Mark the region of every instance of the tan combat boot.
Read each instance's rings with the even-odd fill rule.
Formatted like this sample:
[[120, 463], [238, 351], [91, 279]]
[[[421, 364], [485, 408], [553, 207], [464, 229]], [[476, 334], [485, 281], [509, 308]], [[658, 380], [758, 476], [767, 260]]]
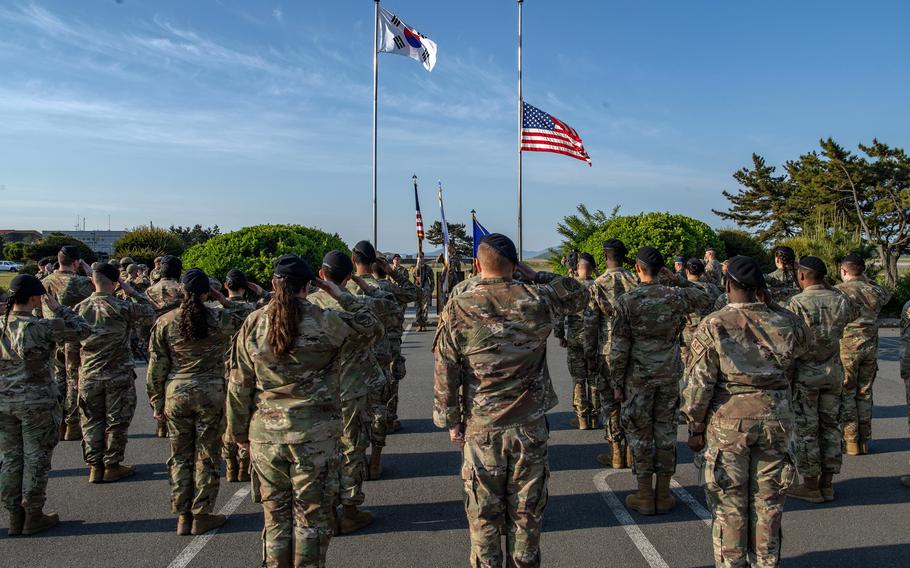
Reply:
[[251, 480], [250, 471], [250, 461], [249, 456], [238, 461], [237, 481], [242, 482], [248, 482]]
[[676, 505], [676, 500], [670, 489], [672, 475], [666, 474], [658, 474], [656, 478], [656, 489], [655, 506], [657, 514], [665, 514], [672, 510]]
[[374, 446], [371, 453], [369, 467], [369, 480], [379, 480], [382, 472], [381, 457], [382, 447], [378, 447]]
[[238, 461], [236, 457], [232, 456], [225, 460], [226, 471], [225, 476], [227, 482], [233, 483], [238, 481]]
[[64, 438], [65, 441], [78, 441], [82, 440], [83, 436], [82, 432], [81, 427], [78, 423], [74, 424], [68, 424], [66, 427], [66, 432]]
[[121, 464], [104, 465], [103, 482], [113, 482], [133, 476], [135, 473], [135, 468], [132, 466], [125, 466]]
[[193, 517], [191, 513], [181, 513], [178, 517], [177, 523], [176, 534], [179, 536], [187, 536], [191, 535], [193, 521]]
[[191, 532], [192, 535], [200, 535], [212, 530], [219, 528], [226, 523], [226, 515], [208, 514], [198, 514], [193, 516]]
[[156, 429], [156, 434], [158, 438], [168, 438], [168, 433], [167, 426], [166, 422], [158, 422]]
[[99, 464], [97, 465], [90, 465], [89, 482], [95, 484], [104, 482], [105, 468], [103, 464]]
[[26, 513], [21, 535], [32, 535], [49, 529], [57, 525], [59, 521], [59, 517], [57, 513], [45, 514], [40, 511], [35, 512], [30, 512]]
[[374, 516], [370, 511], [362, 510], [358, 510], [357, 506], [353, 505], [343, 505], [339, 524], [341, 534], [349, 534], [366, 527], [372, 524], [374, 520]]
[[833, 473], [823, 473], [820, 478], [819, 483], [819, 489], [824, 501], [828, 502], [833, 501], [835, 497], [833, 485]]
[[900, 483], [905, 487], [909, 489], [910, 489], [910, 476], [902, 476], [900, 479]]
[[652, 476], [637, 477], [638, 491], [634, 494], [628, 495], [625, 500], [626, 507], [634, 510], [643, 515], [651, 515], [655, 514], [655, 498], [652, 483]]
[[806, 477], [803, 484], [795, 487], [790, 488], [787, 492], [787, 496], [800, 500], [817, 504], [826, 502], [819, 488], [819, 477]]
[[633, 459], [631, 447], [627, 444], [625, 451], [625, 467], [631, 468], [633, 463]]
[[9, 513], [9, 521], [8, 536], [18, 536], [22, 534], [24, 524], [26, 515], [25, 510], [20, 506], [16, 510]]
[[61, 441], [65, 441], [66, 437], [66, 430], [67, 426], [65, 422], [63, 422], [60, 427], [59, 440]]
[[858, 440], [845, 440], [845, 450], [848, 455], [855, 456], [861, 455], [861, 451], [860, 444]]
[[588, 421], [587, 416], [582, 414], [577, 416], [578, 426], [578, 430], [586, 430], [590, 429]]
[[869, 453], [869, 442], [868, 440], [864, 440], [860, 442], [860, 455], [868, 455]]

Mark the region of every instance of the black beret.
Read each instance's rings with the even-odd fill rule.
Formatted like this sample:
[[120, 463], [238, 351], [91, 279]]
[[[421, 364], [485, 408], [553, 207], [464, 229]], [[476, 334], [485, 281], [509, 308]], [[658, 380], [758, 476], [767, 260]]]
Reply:
[[41, 259], [38, 263], [39, 266], [45, 266], [45, 265], [54, 263], [55, 262], [54, 258], [46, 257]]
[[594, 257], [590, 254], [585, 252], [579, 253], [578, 260], [581, 261], [585, 261], [590, 264], [591, 268], [596, 268], [596, 263]]
[[120, 275], [119, 269], [115, 266], [104, 262], [97, 262], [92, 265], [92, 270], [104, 276], [113, 282], [118, 282]]
[[795, 251], [790, 247], [781, 245], [774, 248], [774, 253], [775, 257], [779, 257], [786, 261], [791, 262], [796, 259], [795, 255]]
[[322, 262], [323, 266], [328, 268], [336, 275], [345, 277], [353, 272], [353, 263], [348, 255], [340, 251], [329, 251], [324, 257]]
[[645, 246], [640, 248], [635, 259], [652, 268], [662, 268], [664, 265], [664, 257], [656, 248], [649, 246]]
[[806, 269], [812, 270], [823, 276], [827, 274], [827, 268], [824, 262], [820, 258], [813, 256], [802, 256], [799, 261], [799, 266]]
[[198, 268], [193, 268], [185, 272], [182, 278], [182, 284], [187, 292], [197, 294], [201, 294], [209, 291], [211, 287], [211, 283], [209, 278], [204, 271]]
[[163, 265], [175, 266], [182, 270], [182, 261], [178, 257], [171, 255], [166, 255], [161, 257], [160, 264]]
[[481, 243], [493, 248], [497, 253], [506, 259], [516, 264], [519, 262], [516, 248], [512, 240], [508, 237], [502, 234], [496, 233], [492, 233], [482, 238]]
[[855, 253], [852, 253], [845, 256], [841, 259], [841, 263], [849, 263], [857, 265], [865, 269], [865, 261], [860, 255]]
[[274, 275], [278, 277], [285, 277], [303, 280], [305, 284], [315, 278], [311, 268], [305, 260], [296, 255], [290, 254], [282, 256], [275, 261], [273, 268]]
[[68, 257], [73, 260], [77, 260], [81, 259], [81, 253], [80, 249], [76, 246], [72, 245], [66, 245], [61, 247], [60, 252], [61, 252]]
[[612, 250], [625, 257], [628, 253], [628, 250], [625, 244], [619, 239], [612, 238], [608, 240], [603, 242], [603, 247], [604, 251]]
[[357, 243], [353, 248], [353, 252], [357, 253], [362, 258], [364, 262], [370, 264], [376, 261], [377, 257], [376, 251], [373, 245], [368, 241], [364, 240]]
[[226, 275], [226, 282], [229, 286], [238, 287], [242, 288], [247, 286], [248, 282], [247, 275], [246, 277], [245, 273], [237, 269], [231, 269]]
[[755, 289], [767, 287], [761, 268], [756, 260], [751, 257], [738, 255], [729, 259], [726, 275], [740, 286], [747, 289]]
[[694, 275], [699, 275], [705, 273], [705, 267], [704, 263], [701, 259], [695, 258], [690, 258], [685, 265], [686, 270], [690, 273]]
[[42, 282], [35, 276], [28, 274], [20, 274], [12, 279], [9, 289], [12, 296], [29, 297], [44, 295], [46, 290]]
[[674, 262], [683, 263], [683, 265], [686, 261], [686, 259], [682, 256], [678, 256], [680, 255], [676, 256], [675, 255]]
[[397, 253], [395, 254], [393, 254], [391, 258], [392, 258], [393, 261], [396, 258], [401, 259], [401, 255]]

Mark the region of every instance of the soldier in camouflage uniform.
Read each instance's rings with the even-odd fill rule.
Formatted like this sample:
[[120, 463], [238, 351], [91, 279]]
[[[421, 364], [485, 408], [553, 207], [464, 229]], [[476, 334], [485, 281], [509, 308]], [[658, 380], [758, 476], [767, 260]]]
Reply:
[[419, 289], [409, 280], [407, 271], [401, 267], [396, 269], [389, 265], [384, 256], [378, 255], [377, 260], [373, 265], [373, 273], [380, 287], [393, 294], [400, 307], [397, 325], [385, 330], [391, 348], [393, 357], [390, 369], [390, 382], [387, 402], [388, 410], [389, 432], [397, 432], [401, 427], [397, 413], [399, 397], [399, 385], [406, 375], [406, 360], [402, 353], [402, 341], [404, 330], [405, 311], [408, 304], [417, 300], [419, 296]]
[[53, 273], [53, 267], [54, 261], [51, 257], [46, 257], [39, 260], [37, 264], [38, 266], [38, 270], [35, 276], [42, 280], [49, 275]]
[[[183, 275], [184, 299], [180, 307], [158, 318], [152, 330], [147, 381], [149, 401], [156, 421], [165, 420], [168, 426], [171, 454], [168, 461], [172, 511], [178, 515], [177, 535], [201, 534], [225, 524], [225, 516], [212, 514], [219, 488], [220, 454], [224, 420], [225, 394], [225, 361], [229, 343], [254, 305], [230, 302], [211, 286], [207, 275], [201, 269], [190, 269]], [[210, 299], [220, 303], [220, 309], [209, 307], [204, 303]]]
[[840, 358], [840, 340], [847, 325], [859, 317], [859, 308], [843, 293], [828, 286], [825, 277], [828, 269], [818, 257], [806, 256], [799, 260], [798, 281], [803, 291], [790, 299], [786, 308], [803, 319], [812, 334], [811, 349], [797, 360], [794, 398], [797, 434], [797, 457], [800, 474], [804, 476], [804, 483], [789, 490], [788, 495], [814, 504], [834, 500], [833, 477], [841, 469], [843, 435], [840, 428], [839, 417], [844, 376]]
[[554, 326], [554, 334], [559, 339], [561, 346], [567, 349], [567, 359], [569, 370], [574, 382], [573, 393], [573, 402], [578, 428], [584, 430], [598, 427], [598, 419], [601, 411], [597, 387], [597, 378], [600, 371], [599, 328], [599, 312], [590, 290], [594, 283], [593, 273], [596, 267], [594, 259], [589, 253], [581, 253], [576, 264], [576, 278], [589, 292], [589, 302], [584, 311], [577, 314], [568, 314], [557, 317]]
[[722, 271], [721, 263], [716, 259], [716, 250], [712, 247], [707, 247], [704, 256], [704, 266], [705, 268], [704, 279], [718, 287], [721, 283]]
[[[637, 479], [638, 492], [626, 498], [626, 506], [642, 514], [667, 513], [676, 505], [670, 491], [670, 481], [676, 469], [676, 438], [679, 391], [682, 369], [679, 351], [681, 330], [687, 315], [709, 305], [708, 294], [687, 280], [678, 278], [664, 266], [664, 257], [654, 247], [642, 247], [636, 258], [636, 271], [642, 284], [617, 300], [609, 363], [609, 378], [616, 398], [622, 401], [622, 421], [633, 459], [632, 470]], [[652, 478], [656, 474], [656, 497]]]
[[145, 293], [154, 308], [156, 317], [159, 317], [176, 308], [181, 304], [183, 296], [182, 287], [179, 281], [182, 271], [182, 263], [179, 258], [169, 255], [161, 258], [159, 273], [160, 279], [149, 287]]
[[151, 284], [156, 284], [161, 278], [161, 272], [160, 268], [162, 257], [156, 257], [153, 262], [153, 267], [148, 276]]
[[134, 260], [130, 257], [125, 257], [119, 260], [120, 275], [120, 279], [128, 282], [130, 278], [129, 267], [136, 264]]
[[[902, 306], [901, 321], [901, 337], [900, 335], [901, 346], [900, 375], [905, 385], [908, 416], [908, 425], [910, 425], [910, 300]], [[910, 488], [910, 475], [901, 477], [901, 482], [904, 487]]]
[[136, 264], [132, 264], [127, 267], [127, 282], [138, 292], [143, 293], [152, 285], [148, 278], [143, 275], [140, 265]]
[[[9, 536], [36, 534], [57, 524], [58, 514], [43, 514], [53, 449], [58, 444], [61, 413], [57, 388], [52, 378], [51, 361], [56, 344], [78, 341], [90, 334], [90, 327], [69, 308], [58, 303], [35, 276], [21, 274], [12, 280], [2, 317], [0, 331], [0, 500], [9, 513]], [[49, 319], [40, 319], [32, 313], [42, 305], [44, 295], [44, 308], [53, 316]]]
[[[339, 521], [340, 534], [348, 534], [370, 525], [375, 517], [371, 512], [358, 510], [365, 498], [362, 488], [366, 475], [367, 465], [366, 450], [370, 443], [370, 427], [372, 420], [369, 397], [372, 389], [381, 389], [386, 382], [386, 377], [376, 360], [372, 350], [361, 344], [348, 344], [341, 356], [341, 396], [343, 429], [340, 440], [339, 495], [342, 511]], [[343, 288], [349, 280], [358, 286], [360, 293], [359, 297], [374, 314], [381, 313], [397, 314], [397, 304], [378, 288], [372, 288], [360, 277], [352, 274], [354, 266], [349, 256], [339, 251], [333, 251], [325, 255], [319, 277], [330, 281]], [[318, 290], [308, 295], [308, 300], [321, 308], [338, 312], [345, 311], [341, 304], [325, 291]], [[376, 302], [385, 302], [385, 307], [377, 307]]]
[[[253, 483], [254, 499], [262, 504], [265, 520], [263, 535], [263, 565], [267, 568], [324, 567], [327, 550], [334, 528], [333, 510], [337, 494], [338, 442], [342, 432], [340, 384], [343, 353], [357, 345], [366, 346], [380, 335], [382, 326], [363, 303], [333, 283], [316, 279], [305, 261], [293, 255], [286, 255], [276, 260], [272, 282], [273, 294], [269, 305], [249, 315], [236, 338], [230, 355], [227, 409], [227, 437], [231, 442], [249, 446], [254, 470]], [[307, 286], [310, 282], [329, 293], [342, 307], [343, 311], [321, 309], [307, 300]]]
[[[58, 255], [59, 268], [41, 280], [50, 295], [59, 303], [71, 309], [94, 292], [94, 288], [88, 276], [90, 269], [81, 258], [81, 252], [77, 246], [63, 246]], [[83, 439], [79, 421], [78, 398], [78, 378], [80, 361], [78, 341], [58, 344], [55, 352], [54, 363], [55, 375], [63, 403], [63, 420], [60, 435], [63, 440], [74, 441]], [[44, 318], [51, 318], [54, 314], [45, 301], [43, 312]]]
[[109, 263], [94, 263], [92, 276], [95, 292], [76, 306], [75, 311], [92, 326], [92, 335], [81, 341], [81, 364], [79, 374], [79, 406], [82, 422], [84, 459], [90, 467], [89, 481], [93, 483], [111, 482], [134, 475], [134, 467], [122, 465], [127, 441], [127, 432], [136, 407], [135, 373], [130, 348], [130, 335], [135, 326], [148, 323], [155, 314], [147, 299], [124, 281], [119, 282], [122, 289], [130, 296], [130, 300], [119, 299], [113, 293], [120, 277], [118, 268]]
[[414, 268], [413, 273], [414, 282], [420, 290], [421, 295], [416, 304], [416, 314], [415, 325], [418, 331], [425, 331], [428, 324], [428, 316], [433, 297], [433, 292], [435, 285], [434, 271], [430, 265], [426, 261], [423, 252], [418, 253], [417, 263]]
[[599, 347], [601, 355], [598, 389], [605, 429], [605, 439], [611, 444], [611, 452], [598, 455], [598, 462], [616, 469], [624, 468], [631, 465], [631, 451], [626, 442], [621, 421], [621, 405], [608, 383], [609, 355], [612, 345], [613, 319], [618, 298], [638, 286], [638, 278], [624, 267], [625, 258], [628, 253], [626, 246], [616, 238], [603, 242], [604, 255], [607, 268], [603, 274], [596, 279], [591, 294], [599, 310]]
[[714, 311], [714, 305], [722, 292], [716, 285], [705, 278], [705, 264], [697, 258], [691, 258], [685, 264], [685, 276], [693, 285], [702, 289], [709, 297], [709, 303], [706, 307], [687, 315], [682, 334], [681, 355], [684, 365], [688, 360], [691, 344], [698, 326], [703, 318]]
[[891, 292], [866, 278], [864, 260], [858, 255], [850, 254], [841, 261], [840, 272], [843, 282], [836, 287], [851, 299], [861, 309], [861, 316], [847, 326], [841, 340], [840, 355], [844, 370], [844, 383], [841, 419], [845, 441], [846, 451], [849, 455], [868, 454], [868, 444], [872, 437], [873, 384], [878, 368], [878, 315], [891, 296]]
[[[548, 495], [548, 428], [545, 413], [558, 403], [546, 364], [546, 343], [552, 329], [553, 313], [579, 313], [587, 303], [586, 289], [579, 281], [547, 273], [536, 273], [518, 260], [514, 244], [506, 237], [494, 233], [484, 238], [478, 252], [484, 278], [471, 290], [450, 298], [440, 325], [436, 346], [434, 424], [449, 430], [451, 440], [463, 448], [462, 478], [465, 490], [465, 508], [471, 536], [471, 566], [481, 567], [513, 566], [519, 568], [540, 566], [540, 527]], [[534, 284], [516, 283], [511, 278], [516, 266], [525, 280]], [[504, 564], [500, 530], [505, 534], [508, 559]]]
[[797, 270], [795, 253], [793, 249], [787, 246], [776, 246], [774, 250], [775, 264], [777, 268], [774, 272], [766, 275], [766, 282], [774, 300], [781, 305], [786, 305], [791, 298], [800, 292], [797, 275]]
[[739, 256], [731, 258], [726, 287], [731, 299], [729, 307], [704, 317], [693, 338], [681, 411], [689, 426], [689, 448], [696, 452], [706, 451], [699, 458], [707, 499], [713, 518], [713, 543], [715, 562], [717, 567], [778, 566], [780, 559], [782, 517], [786, 493], [796, 476], [792, 444], [794, 424], [790, 387], [790, 371], [795, 360], [809, 349], [809, 330], [780, 308], [771, 308], [757, 298], [756, 292], [766, 286], [758, 263], [751, 258]]

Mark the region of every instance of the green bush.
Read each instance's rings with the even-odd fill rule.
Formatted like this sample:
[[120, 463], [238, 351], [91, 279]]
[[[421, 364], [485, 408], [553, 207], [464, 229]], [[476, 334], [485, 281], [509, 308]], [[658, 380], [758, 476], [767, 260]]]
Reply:
[[3, 259], [19, 262], [26, 260], [27, 246], [25, 243], [19, 242], [11, 243], [5, 244], [3, 251]]
[[603, 242], [611, 238], [617, 238], [624, 242], [633, 256], [641, 246], [655, 246], [671, 264], [673, 256], [678, 256], [702, 258], [706, 247], [713, 246], [719, 258], [726, 258], [724, 243], [710, 226], [705, 223], [689, 217], [662, 212], [653, 212], [630, 216], [618, 216], [609, 220], [604, 226], [586, 239], [579, 248], [579, 252], [587, 252], [593, 255], [599, 266], [603, 264]]
[[181, 256], [185, 249], [184, 242], [179, 236], [166, 229], [151, 227], [137, 227], [127, 233], [114, 244], [114, 254], [116, 258], [131, 257], [135, 262], [151, 266], [155, 257], [167, 255]]
[[910, 273], [906, 273], [898, 278], [895, 288], [888, 286], [882, 281], [884, 274], [879, 280], [880, 284], [889, 288], [892, 292], [892, 298], [882, 310], [882, 315], [890, 317], [900, 317], [902, 308], [910, 299]]
[[91, 263], [97, 260], [97, 255], [86, 244], [79, 240], [64, 234], [55, 232], [48, 235], [26, 247], [25, 258], [37, 261], [45, 257], [50, 257], [56, 259], [57, 255], [62, 247], [66, 245], [77, 246], [80, 250], [83, 258], [86, 262]]
[[30, 260], [26, 260], [23, 266], [19, 271], [20, 274], [25, 274], [36, 275], [38, 271], [38, 266], [36, 261]]
[[838, 264], [843, 257], [852, 253], [859, 253], [867, 262], [867, 275], [874, 279], [880, 270], [868, 261], [873, 257], [874, 249], [868, 245], [863, 244], [858, 234], [838, 229], [831, 230], [817, 229], [806, 229], [798, 236], [782, 240], [778, 244], [788, 246], [794, 249], [797, 258], [807, 255], [815, 256], [823, 260], [828, 268], [828, 280], [835, 283], [840, 281]]
[[766, 274], [775, 271], [774, 259], [759, 241], [746, 231], [731, 229], [718, 230], [718, 236], [724, 243], [725, 251], [727, 259], [739, 255], [752, 257], [758, 261]]
[[243, 228], [237, 231], [216, 236], [201, 244], [190, 247], [183, 256], [184, 268], [200, 268], [213, 277], [222, 279], [231, 268], [244, 271], [249, 278], [263, 285], [267, 285], [271, 281], [273, 260], [284, 254], [297, 254], [303, 256], [316, 271], [321, 265], [323, 256], [331, 250], [350, 251], [337, 234], [329, 234], [320, 230], [299, 225], [260, 225]]

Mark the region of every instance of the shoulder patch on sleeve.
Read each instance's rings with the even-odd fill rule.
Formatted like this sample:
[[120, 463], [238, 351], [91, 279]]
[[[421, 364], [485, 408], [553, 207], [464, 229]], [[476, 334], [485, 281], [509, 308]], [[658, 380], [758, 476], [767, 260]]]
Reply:
[[706, 348], [705, 344], [697, 337], [693, 339], [691, 348], [693, 353], [697, 357], [701, 356], [705, 352]]
[[561, 300], [570, 296], [570, 292], [566, 287], [563, 279], [559, 279], [551, 283], [552, 287], [557, 295]]

